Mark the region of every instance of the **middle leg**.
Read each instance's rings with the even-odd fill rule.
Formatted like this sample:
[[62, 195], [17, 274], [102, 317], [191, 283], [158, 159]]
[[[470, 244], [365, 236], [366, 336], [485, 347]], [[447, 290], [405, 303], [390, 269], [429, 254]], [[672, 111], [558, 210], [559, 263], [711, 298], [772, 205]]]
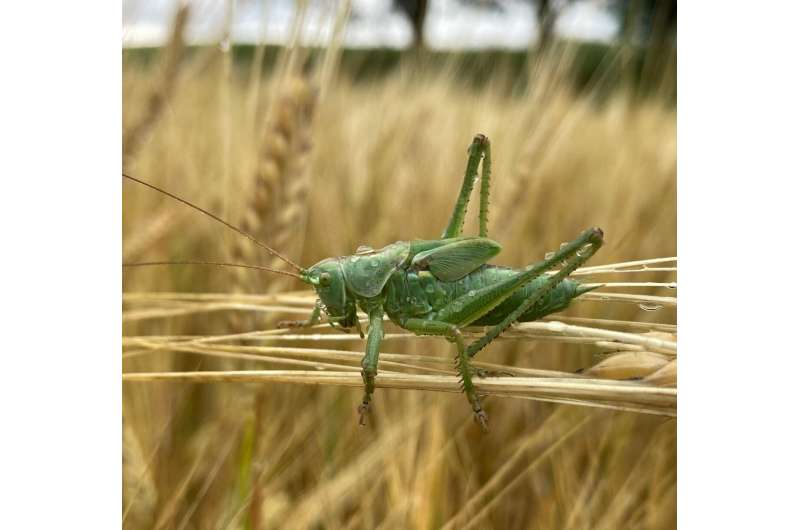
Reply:
[[426, 335], [443, 336], [456, 345], [456, 352], [455, 364], [461, 378], [461, 387], [472, 408], [476, 422], [480, 425], [484, 432], [488, 431], [488, 418], [482, 407], [472, 380], [473, 371], [470, 364], [461, 332], [456, 325], [445, 322], [420, 319], [416, 318], [410, 318], [401, 322], [402, 327], [418, 335]]

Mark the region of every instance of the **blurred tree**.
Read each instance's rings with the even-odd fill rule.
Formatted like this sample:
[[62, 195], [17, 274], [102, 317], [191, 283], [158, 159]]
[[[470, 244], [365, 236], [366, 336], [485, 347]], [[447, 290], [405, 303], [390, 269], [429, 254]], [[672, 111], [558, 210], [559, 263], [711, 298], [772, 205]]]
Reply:
[[428, 0], [394, 0], [394, 7], [399, 10], [407, 16], [412, 27], [413, 35], [413, 45], [415, 49], [421, 49], [424, 45], [424, 35], [423, 33], [428, 4]]
[[643, 67], [642, 77], [645, 82], [651, 84], [660, 92], [675, 90], [674, 68], [676, 61], [676, 46], [677, 0], [656, 2], [652, 0], [645, 2], [645, 19], [644, 23], [648, 29], [647, 50]]
[[553, 39], [555, 26], [555, 22], [556, 18], [551, 0], [538, 0], [536, 8], [537, 21], [539, 28], [538, 45], [540, 50], [547, 48]]
[[504, 8], [500, 1], [501, 0], [458, 0], [462, 5], [466, 5], [475, 6], [489, 10], [504, 12]]
[[631, 80], [636, 69], [632, 63], [633, 48], [638, 47], [644, 50], [644, 62], [641, 69], [639, 81], [664, 89], [674, 84], [673, 73], [676, 53], [677, 0], [617, 0], [615, 7], [621, 19], [620, 34], [623, 50], [622, 73]]
[[622, 38], [637, 44], [651, 45], [654, 41], [658, 44], [665, 44], [675, 37], [677, 16], [677, 0], [616, 0], [615, 7], [622, 21], [620, 28]]
[[573, 0], [531, 0], [535, 6], [536, 16], [538, 27], [538, 37], [535, 49], [539, 52], [543, 51], [550, 47], [555, 37], [555, 24], [560, 12], [570, 4]]

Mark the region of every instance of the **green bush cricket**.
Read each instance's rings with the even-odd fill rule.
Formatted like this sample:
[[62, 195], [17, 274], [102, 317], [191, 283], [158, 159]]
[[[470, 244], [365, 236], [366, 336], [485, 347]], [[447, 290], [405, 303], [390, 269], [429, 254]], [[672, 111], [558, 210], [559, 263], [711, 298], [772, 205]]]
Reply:
[[[567, 278], [603, 245], [603, 232], [598, 228], [590, 228], [540, 262], [518, 269], [486, 264], [502, 250], [500, 244], [488, 238], [488, 207], [491, 170], [491, 152], [489, 138], [478, 133], [468, 149], [468, 161], [461, 189], [449, 221], [440, 239], [399, 241], [378, 250], [362, 247], [353, 255], [326, 259], [308, 268], [301, 267], [257, 239], [211, 213], [162, 189], [127, 175], [123, 176], [167, 195], [211, 217], [251, 240], [295, 269], [296, 273], [252, 265], [212, 262], [153, 262], [124, 264], [128, 266], [171, 264], [202, 264], [253, 268], [293, 276], [312, 286], [319, 298], [308, 320], [288, 322], [282, 325], [305, 327], [317, 324], [323, 312], [332, 327], [345, 330], [355, 327], [363, 337], [356, 309], [361, 309], [368, 317], [366, 352], [361, 362], [365, 393], [358, 408], [360, 424], [364, 424], [374, 392], [385, 315], [395, 324], [415, 334], [441, 336], [456, 346], [455, 364], [476, 421], [486, 431], [489, 422], [473, 383], [476, 373], [469, 360], [513, 323], [533, 321], [566, 308], [574, 298], [593, 289]], [[463, 226], [470, 196], [477, 180], [480, 165], [479, 236], [463, 236]], [[470, 344], [465, 343], [461, 329], [467, 326], [487, 326], [485, 334]]]

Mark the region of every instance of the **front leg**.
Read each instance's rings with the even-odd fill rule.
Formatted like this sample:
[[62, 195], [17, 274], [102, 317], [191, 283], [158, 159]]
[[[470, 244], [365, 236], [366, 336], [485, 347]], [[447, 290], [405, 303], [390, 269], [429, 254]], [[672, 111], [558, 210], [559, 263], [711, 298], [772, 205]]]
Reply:
[[278, 322], [277, 327], [280, 328], [304, 328], [311, 327], [319, 323], [321, 311], [321, 304], [319, 300], [317, 300], [311, 314], [307, 320], [287, 320]]
[[366, 351], [361, 363], [362, 367], [362, 377], [364, 382], [365, 390], [361, 405], [358, 407], [359, 417], [359, 424], [365, 425], [365, 417], [368, 412], [375, 386], [375, 379], [377, 372], [379, 357], [379, 350], [383, 335], [383, 308], [379, 303], [369, 309], [369, 326]]

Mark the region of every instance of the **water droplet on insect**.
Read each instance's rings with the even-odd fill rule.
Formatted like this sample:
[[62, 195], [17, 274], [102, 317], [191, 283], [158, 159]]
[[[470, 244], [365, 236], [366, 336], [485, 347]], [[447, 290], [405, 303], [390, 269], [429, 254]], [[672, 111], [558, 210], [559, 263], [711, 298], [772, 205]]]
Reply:
[[469, 295], [467, 296], [474, 297], [476, 295], [476, 291], [474, 290], [470, 290], [467, 294]]
[[379, 266], [379, 258], [374, 258], [369, 261], [369, 265], [373, 268], [375, 268]]
[[360, 245], [356, 250], [356, 254], [365, 254], [373, 252], [374, 250], [371, 246], [365, 245]]
[[416, 304], [417, 302], [417, 301], [416, 297], [411, 297], [410, 302], [412, 304]]
[[662, 309], [663, 307], [662, 305], [654, 304], [639, 303], [640, 310], [641, 309], [645, 311], [656, 311]]
[[555, 256], [555, 252], [547, 252], [544, 257], [545, 260], [548, 260], [554, 257]]
[[406, 302], [410, 302], [411, 300], [411, 298], [410, 297], [406, 297]]

